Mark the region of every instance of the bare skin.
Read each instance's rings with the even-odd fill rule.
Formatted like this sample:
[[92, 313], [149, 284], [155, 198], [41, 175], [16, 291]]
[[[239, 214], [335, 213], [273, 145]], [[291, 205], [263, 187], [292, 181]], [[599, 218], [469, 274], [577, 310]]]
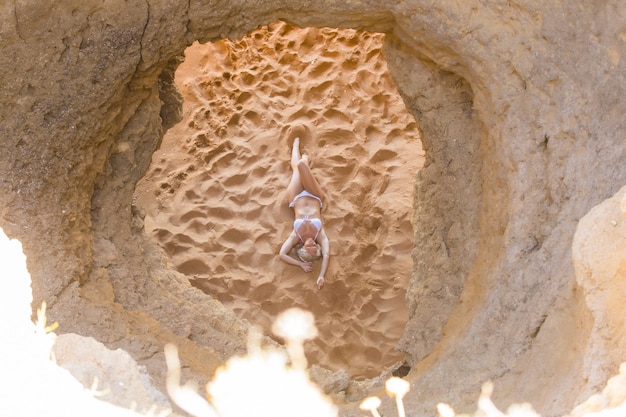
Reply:
[[[313, 268], [310, 262], [306, 262], [295, 259], [287, 254], [301, 241], [305, 251], [314, 256], [317, 252], [317, 242], [321, 246], [322, 262], [319, 275], [316, 282], [318, 289], [322, 288], [324, 284], [329, 261], [329, 240], [323, 227], [318, 231], [314, 224], [309, 221], [304, 221], [297, 230], [293, 230], [280, 249], [279, 258], [290, 265], [299, 266], [304, 272], [311, 272]], [[301, 155], [299, 148], [299, 138], [295, 138], [291, 158], [292, 176], [287, 189], [288, 202], [293, 202], [295, 197], [304, 190], [319, 197], [324, 201], [324, 194], [320, 185], [313, 175], [310, 169], [307, 155]], [[321, 205], [317, 199], [307, 196], [302, 196], [295, 201], [294, 207], [295, 219], [315, 218], [321, 219]]]

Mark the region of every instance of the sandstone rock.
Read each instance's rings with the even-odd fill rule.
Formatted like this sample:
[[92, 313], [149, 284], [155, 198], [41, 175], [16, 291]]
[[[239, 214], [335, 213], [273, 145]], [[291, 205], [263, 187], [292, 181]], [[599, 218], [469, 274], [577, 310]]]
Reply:
[[[613, 369], [626, 355], [626, 323], [624, 319], [626, 308], [624, 301], [626, 297], [626, 219], [620, 207], [626, 192], [626, 187], [622, 187], [615, 195], [596, 206], [580, 220], [573, 242], [573, 259], [576, 272], [576, 281], [582, 291], [586, 305], [593, 318], [593, 326], [587, 348], [585, 360], [596, 367]], [[595, 380], [596, 385], [602, 384], [603, 380]]]
[[318, 366], [313, 366], [310, 370], [310, 374], [311, 380], [317, 384], [324, 393], [329, 394], [335, 394], [340, 393], [348, 388], [350, 380], [347, 372], [342, 370], [334, 372], [325, 369]]
[[101, 343], [92, 338], [69, 333], [60, 335], [56, 338], [52, 351], [57, 364], [68, 371], [87, 389], [93, 389], [98, 393], [101, 400], [110, 402], [118, 406], [144, 413], [154, 407], [158, 410], [171, 409], [171, 404], [165, 396], [153, 386], [151, 379], [144, 366], [138, 366], [128, 353], [120, 349], [112, 350], [108, 349]]
[[[411, 361], [413, 388], [404, 400], [412, 414], [435, 414], [435, 403], [445, 401], [462, 410], [473, 407], [479, 385], [489, 378], [495, 381], [494, 402], [507, 403], [520, 396], [544, 415], [561, 415], [600, 386], [620, 363], [607, 347], [623, 348], [623, 329], [613, 321], [621, 307], [613, 296], [621, 293], [594, 286], [599, 281], [621, 292], [618, 280], [623, 268], [615, 257], [602, 267], [584, 260], [575, 279], [570, 248], [578, 220], [626, 183], [624, 132], [626, 128], [626, 11], [621, 0], [594, 2], [477, 1], [307, 1], [223, 2], [185, 1], [107, 2], [63, 0], [54, 2], [4, 2], [0, 3], [0, 222], [9, 236], [21, 240], [33, 280], [34, 307], [48, 301], [51, 320], [58, 320], [64, 332], [76, 332], [125, 349], [158, 380], [164, 373], [153, 356], [142, 357], [146, 344], [158, 349], [167, 337], [189, 345], [181, 354], [183, 363], [193, 363], [196, 352], [212, 365], [196, 359], [189, 373], [204, 381], [228, 355], [244, 350], [247, 325], [209, 297], [198, 293], [175, 273], [143, 233], [141, 214], [132, 208], [132, 193], [162, 135], [161, 114], [170, 124], [173, 95], [159, 96], [160, 74], [194, 41], [240, 36], [257, 26], [282, 18], [296, 24], [361, 28], [388, 32], [391, 71], [421, 130], [428, 164], [416, 183], [416, 264], [408, 297], [411, 315], [401, 347]], [[569, 367], [527, 358], [554, 358], [552, 345], [570, 346]], [[624, 221], [614, 216], [615, 226], [594, 220], [611, 237]], [[589, 252], [599, 259], [612, 253]], [[382, 404], [385, 409], [392, 415], [393, 403]], [[586, 344], [593, 335], [606, 339]], [[604, 239], [606, 251], [615, 249]], [[580, 289], [587, 307], [581, 306]]]

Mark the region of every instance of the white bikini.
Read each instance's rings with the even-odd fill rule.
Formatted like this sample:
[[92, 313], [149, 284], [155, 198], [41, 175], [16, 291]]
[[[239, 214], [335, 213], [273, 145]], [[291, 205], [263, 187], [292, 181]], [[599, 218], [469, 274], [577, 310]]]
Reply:
[[[298, 230], [304, 222], [309, 222], [315, 226], [317, 230], [317, 232], [313, 240], [316, 240], [322, 227], [322, 223], [321, 219], [317, 218], [311, 218], [308, 216], [303, 217], [305, 218], [299, 219], [295, 219], [294, 224], [294, 230], [302, 242], [305, 241], [300, 234]], [[310, 197], [314, 198], [318, 200], [321, 208], [323, 204], [320, 198], [312, 194], [305, 190], [299, 193], [289, 205], [289, 207], [293, 207], [295, 203], [299, 198], [305, 197]]]
[[294, 229], [296, 233], [302, 242], [306, 242], [305, 241], [302, 237], [299, 232], [299, 229], [302, 224], [306, 222], [309, 222], [315, 226], [317, 230], [317, 232], [314, 238], [313, 237], [314, 242], [317, 238], [320, 231], [322, 227], [322, 223], [321, 219], [317, 218], [310, 218], [306, 216], [302, 219], [296, 219], [294, 222]]
[[319, 202], [321, 208], [323, 205], [321, 199], [317, 196], [305, 190], [302, 191], [302, 192], [295, 196], [293, 202], [289, 203], [289, 207], [294, 207], [295, 202], [300, 198], [305, 197], [311, 197], [317, 199]]

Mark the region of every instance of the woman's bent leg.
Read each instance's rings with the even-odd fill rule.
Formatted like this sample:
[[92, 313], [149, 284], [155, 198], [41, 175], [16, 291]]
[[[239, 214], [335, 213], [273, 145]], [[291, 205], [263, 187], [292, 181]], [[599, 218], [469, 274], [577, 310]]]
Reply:
[[291, 162], [292, 172], [292, 176], [289, 183], [287, 187], [287, 193], [288, 203], [290, 203], [294, 200], [295, 196], [304, 190], [301, 180], [300, 172], [298, 168], [298, 165], [301, 159], [299, 147], [299, 138], [295, 138], [292, 149]]
[[308, 191], [313, 194], [320, 197], [323, 201], [324, 197], [322, 189], [320, 185], [314, 176], [308, 164], [308, 159], [306, 155], [300, 159], [298, 163], [297, 168], [302, 186]]

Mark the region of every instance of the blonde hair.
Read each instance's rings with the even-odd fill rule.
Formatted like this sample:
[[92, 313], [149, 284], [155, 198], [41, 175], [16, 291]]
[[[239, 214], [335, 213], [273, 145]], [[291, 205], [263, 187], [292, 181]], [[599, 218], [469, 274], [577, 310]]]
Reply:
[[298, 243], [295, 248], [296, 255], [301, 261], [306, 262], [311, 262], [318, 261], [322, 256], [321, 249], [321, 245], [317, 243], [316, 244], [317, 249], [316, 254], [312, 255], [307, 252], [304, 248], [304, 246], [302, 243]]

